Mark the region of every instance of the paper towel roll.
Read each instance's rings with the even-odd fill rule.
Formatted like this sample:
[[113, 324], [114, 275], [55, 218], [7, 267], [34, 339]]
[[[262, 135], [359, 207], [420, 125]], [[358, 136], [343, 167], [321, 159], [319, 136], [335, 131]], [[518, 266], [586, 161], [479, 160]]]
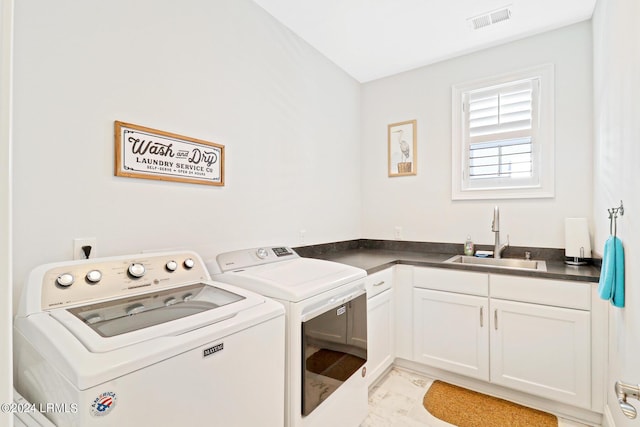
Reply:
[[588, 223], [586, 218], [565, 218], [565, 256], [573, 258], [592, 258]]

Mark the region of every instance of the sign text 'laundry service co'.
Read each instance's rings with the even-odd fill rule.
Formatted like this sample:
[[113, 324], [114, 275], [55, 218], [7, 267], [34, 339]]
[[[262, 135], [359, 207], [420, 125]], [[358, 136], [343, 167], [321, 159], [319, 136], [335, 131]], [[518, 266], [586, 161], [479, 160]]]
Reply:
[[174, 134], [127, 123], [115, 121], [115, 154], [116, 160], [115, 175], [120, 176], [221, 186], [224, 186], [224, 146], [214, 143]]

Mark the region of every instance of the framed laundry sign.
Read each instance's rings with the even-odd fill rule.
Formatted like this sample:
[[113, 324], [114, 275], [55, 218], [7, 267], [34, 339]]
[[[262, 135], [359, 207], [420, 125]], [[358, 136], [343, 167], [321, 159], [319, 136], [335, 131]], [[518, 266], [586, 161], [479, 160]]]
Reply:
[[115, 121], [115, 175], [118, 176], [169, 181], [173, 181], [218, 186], [224, 186], [224, 146], [214, 143], [119, 121]]
[[416, 134], [417, 120], [411, 120], [388, 125], [388, 177], [413, 175], [417, 175], [416, 154], [417, 141]]

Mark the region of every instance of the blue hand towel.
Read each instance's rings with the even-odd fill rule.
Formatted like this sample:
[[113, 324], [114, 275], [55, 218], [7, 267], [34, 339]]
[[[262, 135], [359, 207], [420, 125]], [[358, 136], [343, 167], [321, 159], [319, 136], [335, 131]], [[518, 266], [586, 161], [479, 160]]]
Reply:
[[600, 279], [599, 278], [598, 292], [601, 298], [606, 300], [610, 300], [613, 305], [617, 307], [624, 307], [624, 251], [621, 240], [614, 236], [610, 236], [605, 244]]

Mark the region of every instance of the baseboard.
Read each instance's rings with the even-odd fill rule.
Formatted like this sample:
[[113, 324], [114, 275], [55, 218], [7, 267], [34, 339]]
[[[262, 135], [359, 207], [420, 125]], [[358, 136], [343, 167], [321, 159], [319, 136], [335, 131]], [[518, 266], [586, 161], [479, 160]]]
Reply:
[[368, 389], [371, 390], [376, 386], [382, 381], [383, 381], [388, 373], [394, 368], [394, 364], [391, 364], [385, 368], [368, 386]]
[[[574, 421], [591, 426], [604, 426], [603, 414], [598, 413], [590, 410], [569, 405], [557, 402], [493, 384], [449, 372], [404, 359], [396, 358], [394, 362], [394, 366], [413, 371], [431, 378], [443, 380], [459, 386], [507, 400], [557, 415], [565, 419]], [[612, 423], [609, 427], [616, 427]]]
[[602, 427], [615, 427], [615, 422], [612, 415], [610, 408], [607, 403], [604, 406]]

